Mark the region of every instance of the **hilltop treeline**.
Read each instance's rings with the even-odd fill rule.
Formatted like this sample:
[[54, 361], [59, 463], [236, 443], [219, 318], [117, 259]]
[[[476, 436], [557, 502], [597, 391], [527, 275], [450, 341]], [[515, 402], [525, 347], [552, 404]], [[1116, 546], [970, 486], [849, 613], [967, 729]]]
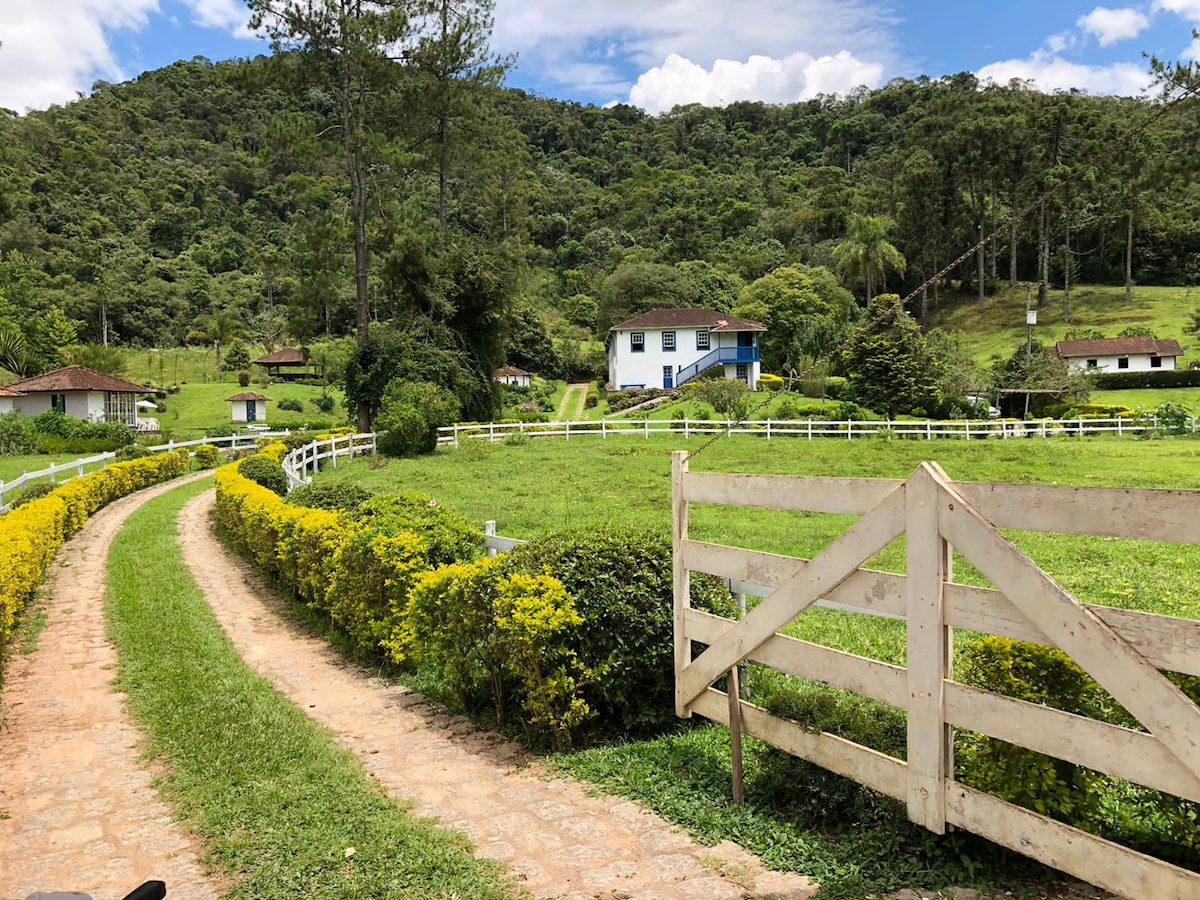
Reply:
[[[777, 106], [745, 102], [718, 109], [692, 105], [654, 118], [626, 105], [605, 109], [536, 97], [517, 90], [480, 88], [441, 144], [419, 127], [393, 133], [381, 124], [371, 169], [372, 316], [379, 321], [421, 321], [454, 331], [481, 361], [558, 365], [551, 339], [601, 334], [614, 319], [650, 306], [691, 304], [730, 308], [745, 285], [783, 265], [835, 266], [834, 248], [852, 233], [857, 216], [879, 217], [907, 266], [886, 271], [887, 289], [906, 293], [1156, 110], [1151, 101], [1037, 92], [1027, 85], [987, 86], [964, 74], [940, 79], [895, 80], [882, 89]], [[230, 317], [269, 342], [284, 329], [298, 340], [350, 333], [354, 324], [353, 260], [348, 223], [349, 179], [335, 139], [328, 140], [335, 98], [316, 86], [300, 92], [273, 78], [265, 60], [215, 63], [197, 57], [118, 85], [100, 83], [75, 103], [0, 121], [0, 318], [31, 328], [57, 306], [83, 339], [158, 346], [211, 338], [215, 318]], [[1023, 217], [1013, 233], [955, 267], [924, 299], [930, 305], [952, 291], [974, 296], [1010, 281], [1191, 283], [1200, 268], [1199, 193], [1193, 178], [1200, 120], [1194, 103], [1182, 105]]]

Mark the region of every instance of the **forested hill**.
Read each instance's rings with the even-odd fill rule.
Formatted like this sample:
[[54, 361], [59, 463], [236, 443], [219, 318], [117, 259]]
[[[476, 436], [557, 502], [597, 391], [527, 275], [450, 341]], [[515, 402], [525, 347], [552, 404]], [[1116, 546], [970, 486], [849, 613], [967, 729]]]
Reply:
[[[910, 289], [1153, 111], [1149, 102], [1074, 94], [1044, 95], [1019, 85], [981, 89], [972, 75], [894, 81], [881, 90], [780, 106], [740, 102], [719, 110], [691, 105], [654, 118], [626, 105], [603, 109], [533, 97], [512, 89], [483, 89], [440, 136], [416, 113], [401, 127], [381, 122], [371, 145], [372, 314], [380, 319], [418, 315], [454, 324], [494, 303], [496, 329], [510, 321], [525, 338], [542, 323], [578, 335], [648, 306], [692, 304], [729, 308], [744, 285], [785, 264], [834, 266], [833, 248], [865, 217], [876, 217], [908, 265], [887, 275], [889, 290]], [[132, 83], [95, 85], [91, 95], [69, 105], [0, 121], [0, 318], [34, 331], [52, 305], [78, 324], [81, 340], [99, 340], [104, 319], [116, 343], [171, 345], [199, 336], [212, 316], [228, 314], [260, 330], [285, 326], [299, 339], [350, 332], [354, 323], [353, 260], [347, 218], [350, 182], [331, 121], [334, 98], [319, 88], [287, 90], [269, 75], [265, 61], [214, 64], [200, 58], [144, 74]], [[986, 284], [1037, 279], [1043, 260], [1050, 281], [1124, 282], [1128, 241], [1132, 241], [1132, 278], [1140, 283], [1192, 283], [1200, 267], [1199, 190], [1194, 179], [1200, 115], [1187, 103], [1031, 214], [982, 260]], [[979, 270], [970, 258], [940, 288], [974, 296]], [[446, 174], [446, 237], [439, 235], [439, 162]]]

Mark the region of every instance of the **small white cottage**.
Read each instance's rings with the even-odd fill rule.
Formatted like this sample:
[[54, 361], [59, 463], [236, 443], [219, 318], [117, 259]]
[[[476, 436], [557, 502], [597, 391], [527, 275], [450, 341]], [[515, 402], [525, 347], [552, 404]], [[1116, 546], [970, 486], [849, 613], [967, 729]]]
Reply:
[[136, 428], [136, 395], [151, 392], [149, 388], [81, 366], [75, 365], [44, 373], [9, 385], [7, 391], [18, 393], [12, 400], [12, 406], [26, 416], [33, 416], [52, 409], [81, 420], [124, 424]]
[[227, 398], [227, 402], [231, 402], [232, 412], [232, 421], [236, 424], [265, 424], [267, 419], [267, 412], [266, 403], [271, 399], [267, 396], [251, 391], [245, 391]]
[[0, 415], [6, 414], [15, 411], [14, 401], [23, 395], [18, 392], [0, 387]]
[[531, 373], [528, 372], [515, 366], [507, 365], [497, 369], [494, 375], [494, 380], [500, 383], [524, 387], [529, 387], [531, 382]]

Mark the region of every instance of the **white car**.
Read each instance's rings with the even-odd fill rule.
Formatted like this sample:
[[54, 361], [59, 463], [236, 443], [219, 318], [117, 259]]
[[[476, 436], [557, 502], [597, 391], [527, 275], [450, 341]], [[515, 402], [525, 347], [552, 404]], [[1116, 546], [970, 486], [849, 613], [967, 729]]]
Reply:
[[986, 407], [988, 418], [997, 418], [1001, 416], [1001, 410], [990, 404], [986, 397], [975, 395], [966, 395], [965, 399], [974, 406], [981, 407]]

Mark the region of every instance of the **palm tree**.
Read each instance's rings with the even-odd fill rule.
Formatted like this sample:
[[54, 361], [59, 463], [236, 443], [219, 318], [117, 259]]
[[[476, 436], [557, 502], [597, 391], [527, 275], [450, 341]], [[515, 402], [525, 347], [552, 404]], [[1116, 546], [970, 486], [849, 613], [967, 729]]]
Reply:
[[211, 314], [204, 317], [201, 323], [202, 330], [198, 333], [204, 340], [211, 341], [215, 346], [217, 380], [220, 380], [222, 347], [232, 340], [244, 334], [245, 326], [236, 313], [227, 308], [214, 305]]
[[833, 260], [844, 283], [855, 283], [861, 279], [866, 283], [866, 298], [868, 305], [875, 292], [876, 285], [886, 288], [885, 276], [888, 268], [903, 274], [906, 267], [905, 257], [886, 239], [891, 222], [885, 218], [872, 216], [854, 216], [851, 220], [846, 239], [833, 249]]
[[29, 348], [23, 334], [14, 327], [6, 325], [0, 325], [0, 366], [23, 378], [28, 374], [30, 366]]

